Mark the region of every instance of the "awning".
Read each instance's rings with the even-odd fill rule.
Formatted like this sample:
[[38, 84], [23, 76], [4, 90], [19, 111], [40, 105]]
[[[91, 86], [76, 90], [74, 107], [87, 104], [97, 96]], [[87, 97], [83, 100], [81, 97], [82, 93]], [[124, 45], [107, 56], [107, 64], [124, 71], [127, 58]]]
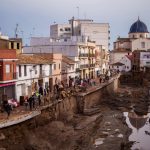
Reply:
[[15, 85], [15, 82], [9, 82], [11, 83], [6, 83], [0, 84], [0, 87], [4, 87], [8, 86]]

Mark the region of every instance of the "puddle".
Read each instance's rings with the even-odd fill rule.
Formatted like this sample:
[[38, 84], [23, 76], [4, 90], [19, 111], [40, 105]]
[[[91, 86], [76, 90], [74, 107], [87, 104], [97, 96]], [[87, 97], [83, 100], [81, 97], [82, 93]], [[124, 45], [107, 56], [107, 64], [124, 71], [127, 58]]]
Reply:
[[139, 116], [137, 115], [133, 112], [124, 112], [124, 116], [126, 117], [126, 122], [128, 125], [128, 127], [132, 129], [132, 132], [130, 136], [129, 137], [129, 141], [135, 141], [135, 142], [132, 147], [131, 150], [136, 150], [134, 149], [143, 150], [150, 150], [150, 134], [149, 136], [150, 130], [150, 123], [149, 121], [150, 117], [150, 113], [146, 114], [148, 115]]

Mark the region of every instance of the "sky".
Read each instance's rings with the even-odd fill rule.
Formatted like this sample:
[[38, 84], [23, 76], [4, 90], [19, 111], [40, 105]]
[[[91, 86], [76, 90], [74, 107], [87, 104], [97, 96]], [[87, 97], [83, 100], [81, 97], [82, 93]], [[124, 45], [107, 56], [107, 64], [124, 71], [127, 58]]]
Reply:
[[59, 24], [68, 23], [68, 20], [73, 17], [83, 19], [91, 19], [95, 22], [102, 23], [110, 23], [110, 37], [111, 49], [114, 42], [118, 36], [123, 37], [127, 37], [131, 25], [137, 20], [139, 15], [141, 21], [143, 21], [147, 26], [150, 32], [150, 19], [149, 15], [150, 7], [150, 0], [0, 0], [0, 30], [4, 35], [8, 35], [10, 37], [14, 37], [15, 33], [16, 24], [18, 24], [18, 28], [19, 36], [23, 38], [25, 44], [29, 43], [30, 37], [33, 36], [50, 36], [50, 25], [55, 22]]

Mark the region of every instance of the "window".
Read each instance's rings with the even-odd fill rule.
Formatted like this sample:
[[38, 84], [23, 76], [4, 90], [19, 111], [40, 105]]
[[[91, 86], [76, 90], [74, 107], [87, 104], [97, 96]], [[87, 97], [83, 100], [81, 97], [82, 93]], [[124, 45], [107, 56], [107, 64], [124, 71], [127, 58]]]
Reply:
[[60, 27], [60, 31], [63, 31], [62, 27], [61, 29]]
[[56, 70], [56, 64], [54, 64], [54, 70]]
[[10, 73], [10, 64], [7, 64], [6, 67], [6, 73]]
[[40, 64], [40, 76], [42, 73], [42, 64]]
[[65, 28], [65, 31], [70, 31], [70, 28]]
[[60, 68], [60, 63], [59, 65], [59, 70]]
[[19, 77], [21, 77], [21, 66], [19, 64]]
[[20, 43], [17, 43], [17, 49], [20, 49]]
[[27, 76], [27, 68], [25, 64], [24, 67], [24, 76]]
[[145, 48], [145, 42], [141, 42], [141, 48]]
[[11, 42], [11, 49], [14, 49], [14, 44], [15, 43]]

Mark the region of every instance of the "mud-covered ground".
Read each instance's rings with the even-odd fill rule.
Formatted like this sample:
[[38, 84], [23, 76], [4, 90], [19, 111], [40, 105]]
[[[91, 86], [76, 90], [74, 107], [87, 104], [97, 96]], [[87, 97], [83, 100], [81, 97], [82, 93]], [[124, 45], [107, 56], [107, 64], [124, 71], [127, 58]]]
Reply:
[[0, 130], [0, 150], [129, 150], [132, 143], [128, 141], [128, 136], [130, 135], [131, 131], [127, 126], [122, 112], [129, 111], [134, 108], [138, 111], [137, 112], [144, 113], [143, 111], [149, 102], [144, 89], [129, 87], [123, 87], [119, 89], [118, 94], [105, 97], [102, 102], [101, 106], [94, 106], [100, 109], [100, 112], [90, 116], [84, 115], [74, 114], [72, 119], [67, 119], [68, 117], [66, 113], [66, 120], [63, 118], [64, 121], [56, 120], [52, 120], [46, 117], [42, 116], [28, 122], [15, 126], [6, 129]]

